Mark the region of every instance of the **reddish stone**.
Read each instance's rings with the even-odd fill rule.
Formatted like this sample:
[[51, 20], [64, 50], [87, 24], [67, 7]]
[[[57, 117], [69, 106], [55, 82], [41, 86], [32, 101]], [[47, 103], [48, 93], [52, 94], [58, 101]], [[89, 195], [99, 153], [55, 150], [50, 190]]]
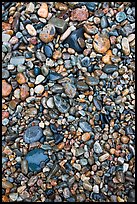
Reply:
[[85, 8], [78, 8], [74, 9], [71, 13], [71, 17], [69, 18], [73, 21], [82, 21], [87, 20], [87, 19], [89, 16], [88, 10]]
[[11, 29], [11, 25], [8, 23], [2, 22], [2, 30], [10, 30]]
[[24, 101], [28, 96], [29, 98], [29, 88], [27, 84], [23, 84], [21, 87], [20, 91], [21, 99], [22, 100]]
[[2, 120], [9, 117], [9, 112], [6, 111], [2, 111]]
[[12, 90], [12, 86], [5, 81], [7, 80], [2, 80], [2, 96], [4, 97], [8, 96], [11, 92]]

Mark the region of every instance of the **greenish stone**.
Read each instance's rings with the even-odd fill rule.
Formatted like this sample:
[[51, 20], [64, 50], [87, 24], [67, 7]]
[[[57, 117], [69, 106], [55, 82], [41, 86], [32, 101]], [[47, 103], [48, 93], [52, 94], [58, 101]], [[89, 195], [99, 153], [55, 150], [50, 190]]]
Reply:
[[54, 17], [52, 17], [49, 21], [48, 23], [54, 25], [57, 30], [59, 33], [63, 33], [67, 28], [67, 22], [65, 20]]

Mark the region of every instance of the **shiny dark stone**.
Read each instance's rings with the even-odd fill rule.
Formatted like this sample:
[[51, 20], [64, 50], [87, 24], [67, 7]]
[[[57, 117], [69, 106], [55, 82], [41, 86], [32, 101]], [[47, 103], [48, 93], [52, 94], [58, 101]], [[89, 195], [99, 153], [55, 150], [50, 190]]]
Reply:
[[54, 133], [54, 137], [55, 143], [56, 145], [63, 141], [64, 136], [62, 134], [58, 133], [56, 133], [55, 135]]
[[103, 68], [103, 72], [105, 72], [107, 74], [111, 74], [116, 71], [118, 70], [118, 66], [114, 65], [105, 65]]
[[81, 91], [85, 91], [89, 89], [88, 85], [83, 81], [78, 81], [76, 85], [77, 85], [77, 89]]
[[67, 174], [68, 173], [70, 172], [74, 170], [73, 169], [72, 165], [68, 162], [66, 162], [64, 166], [65, 166]]
[[48, 74], [48, 79], [52, 81], [58, 80], [63, 78], [64, 77], [60, 74], [56, 72], [50, 72], [49, 76]]
[[92, 73], [94, 70], [94, 65], [90, 65], [87, 70], [88, 70], [89, 73]]
[[38, 76], [41, 72], [40, 68], [38, 67], [34, 67], [34, 72], [35, 76]]
[[106, 16], [103, 16], [101, 19], [101, 23], [100, 21], [101, 24], [102, 29], [103, 28], [107, 28], [108, 26], [108, 21]]
[[96, 6], [95, 2], [86, 2], [86, 6], [88, 9], [88, 10], [93, 12], [94, 11], [95, 11]]
[[56, 128], [55, 124], [50, 124], [50, 128], [53, 133], [57, 133], [58, 131], [57, 130], [57, 126]]
[[25, 55], [26, 58], [28, 59], [32, 58], [32, 52], [26, 52]]
[[47, 189], [45, 192], [47, 196], [52, 196], [50, 195], [54, 194], [54, 190], [52, 189]]
[[98, 98], [93, 98], [93, 102], [97, 110], [100, 110], [98, 111], [102, 110], [102, 102], [98, 100], [96, 99]]
[[23, 25], [26, 26], [27, 24], [31, 24], [32, 23], [31, 20], [27, 19], [23, 21]]
[[36, 49], [41, 49], [43, 44], [44, 43], [40, 42], [36, 45]]
[[85, 67], [88, 67], [90, 64], [90, 58], [88, 57], [84, 57], [81, 61], [81, 65]]
[[51, 56], [52, 58], [53, 52], [50, 46], [46, 45], [44, 47], [44, 52], [46, 56], [50, 58]]
[[81, 47], [80, 46], [78, 42], [79, 37], [80, 38], [84, 39], [84, 29], [82, 28], [80, 28], [76, 30], [71, 33], [70, 36], [62, 43], [64, 44], [68, 43], [71, 48], [72, 48], [79, 53], [83, 51], [84, 50], [84, 46], [83, 48]]

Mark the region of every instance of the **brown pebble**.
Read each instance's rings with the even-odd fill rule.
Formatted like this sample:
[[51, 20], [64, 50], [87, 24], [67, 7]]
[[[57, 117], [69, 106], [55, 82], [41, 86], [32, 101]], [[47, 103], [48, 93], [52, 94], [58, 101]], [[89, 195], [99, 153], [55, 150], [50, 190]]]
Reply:
[[9, 96], [12, 90], [12, 86], [8, 83], [7, 84], [6, 80], [2, 80], [2, 96], [4, 97]]
[[89, 140], [91, 136], [90, 133], [84, 133], [82, 136], [82, 140], [84, 141], [88, 141]]
[[56, 31], [54, 25], [48, 24], [47, 24], [40, 33], [39, 35], [40, 39], [41, 40], [45, 43], [51, 42], [54, 38]]
[[127, 144], [129, 141], [130, 140], [129, 137], [125, 136], [123, 136], [121, 137], [121, 141], [123, 144]]
[[57, 50], [55, 50], [53, 54], [53, 59], [58, 60], [56, 59], [60, 59], [62, 55], [61, 51]]
[[6, 126], [2, 126], [2, 136], [3, 134], [4, 136], [7, 131], [7, 127]]
[[9, 189], [13, 188], [13, 184], [11, 182], [7, 181], [2, 181], [2, 188], [6, 189], [9, 188]]
[[62, 11], [66, 11], [68, 8], [66, 4], [65, 6], [65, 4], [60, 2], [56, 2], [55, 4], [55, 8], [61, 10]]
[[11, 28], [11, 24], [3, 22], [2, 23], [2, 30], [10, 30]]
[[63, 149], [64, 147], [64, 142], [62, 142], [58, 144], [57, 147], [59, 150]]
[[106, 55], [102, 57], [102, 61], [106, 64], [112, 64], [111, 58], [112, 54], [112, 51], [110, 50], [109, 49], [106, 53]]
[[22, 100], [24, 101], [29, 95], [29, 88], [27, 84], [23, 84], [20, 89], [20, 93], [21, 99]]
[[26, 81], [25, 77], [23, 73], [19, 73], [16, 75], [16, 79], [19, 84], [24, 84]]
[[43, 18], [47, 18], [48, 14], [48, 5], [46, 3], [42, 3], [42, 4], [38, 11], [38, 15]]
[[94, 38], [93, 45], [96, 52], [104, 54], [102, 53], [105, 53], [110, 47], [110, 42], [108, 38], [104, 35], [100, 34], [96, 34]]

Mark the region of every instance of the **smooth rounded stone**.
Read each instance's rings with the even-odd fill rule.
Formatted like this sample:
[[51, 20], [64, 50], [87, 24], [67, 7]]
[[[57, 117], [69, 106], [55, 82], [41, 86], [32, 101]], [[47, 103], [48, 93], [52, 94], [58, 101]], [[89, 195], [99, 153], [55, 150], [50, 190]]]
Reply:
[[102, 72], [105, 72], [107, 74], [111, 74], [116, 71], [118, 71], [118, 66], [114, 65], [105, 65], [102, 70], [104, 71]]
[[68, 22], [63, 19], [58, 18], [56, 17], [52, 17], [49, 21], [48, 23], [54, 25], [56, 29], [59, 33], [60, 34], [64, 33], [66, 31]]
[[54, 86], [52, 86], [50, 90], [54, 93], [61, 93], [65, 90], [64, 89], [61, 85], [57, 84], [54, 84]]
[[88, 11], [86, 7], [82, 7], [84, 8], [77, 8], [71, 11], [71, 15], [70, 20], [75, 21], [81, 21], [88, 20], [86, 19], [90, 16], [89, 15]]
[[124, 54], [128, 56], [130, 53], [130, 48], [128, 38], [124, 37], [123, 39], [122, 37], [122, 44], [121, 42], [122, 46], [122, 50]]
[[83, 121], [79, 122], [79, 125], [81, 129], [85, 132], [89, 132], [92, 131], [91, 125], [87, 122], [86, 121]]
[[94, 152], [98, 154], [102, 153], [102, 148], [98, 141], [96, 141], [93, 146]]
[[26, 70], [26, 66], [22, 65], [18, 65], [17, 67], [17, 71], [20, 73], [24, 72]]
[[41, 83], [45, 78], [43, 75], [38, 75], [36, 78], [35, 83], [36, 85]]
[[126, 201], [131, 202], [135, 202], [135, 189], [130, 189], [128, 195], [128, 200]]
[[80, 158], [80, 163], [82, 166], [86, 166], [88, 162], [87, 159], [83, 158], [81, 160]]
[[27, 84], [23, 84], [20, 89], [20, 94], [21, 100], [25, 101], [24, 100], [29, 96], [29, 88]]
[[81, 202], [85, 201], [86, 197], [84, 193], [79, 193], [81, 194], [76, 194], [76, 202]]
[[23, 73], [17, 73], [16, 78], [17, 82], [20, 84], [24, 84], [26, 81], [26, 79]]
[[28, 173], [28, 161], [24, 159], [24, 160], [21, 161], [21, 170], [23, 174], [27, 175]]
[[67, 113], [69, 111], [70, 107], [70, 106], [66, 101], [66, 100], [62, 98], [58, 95], [56, 95], [52, 98], [54, 98], [54, 102], [57, 109], [62, 113]]
[[33, 171], [37, 171], [37, 172], [41, 170], [41, 163], [44, 162], [45, 162], [45, 164], [49, 162], [49, 157], [45, 154], [43, 153], [46, 152], [42, 149], [34, 149], [30, 151], [29, 151], [25, 157], [25, 158], [28, 162], [28, 166], [29, 170], [35, 172]]
[[27, 129], [24, 134], [23, 138], [26, 144], [27, 142], [29, 144], [37, 141], [40, 140], [40, 139], [43, 135], [42, 129], [38, 126], [32, 126], [28, 128]]
[[124, 144], [125, 144], [129, 143], [129, 139], [130, 140], [128, 136], [123, 135], [121, 138], [121, 142]]
[[94, 185], [93, 188], [93, 192], [95, 193], [99, 193], [99, 186], [98, 185]]
[[50, 46], [49, 45], [45, 45], [44, 48], [44, 52], [46, 56], [50, 58], [51, 56], [52, 58], [53, 52]]
[[28, 24], [27, 23], [26, 28], [28, 32], [31, 36], [36, 36], [37, 34], [37, 32], [33, 26], [34, 25]]
[[100, 23], [102, 28], [107, 28], [108, 26], [108, 21], [106, 16], [103, 16], [101, 19]]
[[87, 6], [88, 10], [92, 12], [95, 11], [96, 5], [96, 3], [95, 2], [84, 2], [84, 5], [86, 3], [86, 8]]
[[46, 61], [46, 57], [42, 52], [38, 51], [36, 52], [36, 56], [40, 61], [45, 62]]
[[26, 10], [26, 12], [29, 13], [29, 14], [34, 12], [34, 8], [35, 8], [33, 3], [31, 1], [28, 5], [27, 3]]
[[8, 34], [2, 33], [2, 42], [8, 42], [10, 40], [11, 36]]
[[12, 90], [12, 86], [8, 83], [7, 84], [6, 80], [2, 80], [2, 96], [4, 97], [9, 96]]
[[120, 23], [126, 19], [127, 17], [125, 13], [126, 12], [118, 12], [116, 15], [116, 21]]
[[81, 65], [84, 67], [88, 67], [90, 64], [90, 58], [88, 57], [84, 57], [81, 61]]
[[44, 2], [44, 4], [43, 2], [38, 10], [38, 15], [43, 18], [47, 18], [48, 16], [48, 7], [47, 3]]
[[9, 78], [10, 74], [8, 70], [4, 69], [2, 69], [2, 79], [6, 79]]
[[88, 133], [84, 133], [82, 136], [82, 139], [84, 142], [90, 140], [91, 135], [89, 134], [91, 133], [86, 132]]
[[49, 68], [45, 65], [47, 64], [43, 64], [42, 68], [41, 66], [41, 71], [44, 76], [47, 76], [49, 72]]
[[83, 182], [83, 188], [88, 191], [92, 191], [92, 184], [90, 184], [90, 182], [86, 180]]
[[106, 35], [100, 34], [96, 34], [94, 38], [93, 45], [94, 48], [96, 52], [103, 54], [104, 53], [108, 50], [109, 50], [110, 46], [110, 41]]
[[75, 117], [70, 115], [69, 115], [67, 119], [69, 123], [70, 122], [71, 122], [75, 120]]
[[11, 182], [7, 181], [2, 181], [2, 188], [6, 189], [9, 188], [9, 189], [13, 188], [13, 184]]
[[99, 161], [102, 162], [108, 159], [110, 155], [108, 154], [110, 153], [107, 153], [103, 154], [103, 155], [99, 157]]
[[12, 201], [16, 201], [18, 197], [18, 193], [11, 193], [10, 192], [9, 197], [11, 200]]
[[81, 169], [81, 165], [76, 163], [75, 162], [72, 166], [77, 170], [80, 171]]
[[98, 28], [94, 25], [91, 23], [89, 22], [84, 24], [84, 29], [86, 33], [90, 35], [94, 35], [98, 33]]
[[125, 176], [123, 172], [124, 171], [117, 171], [116, 173], [116, 177], [119, 182], [121, 183], [125, 183]]
[[34, 67], [34, 72], [35, 76], [38, 76], [39, 75], [41, 71], [39, 67]]
[[36, 92], [34, 93], [41, 94], [44, 92], [44, 86], [42, 85], [37, 85], [34, 90]]
[[76, 89], [75, 85], [68, 82], [64, 84], [65, 93], [66, 93], [69, 98], [74, 98], [76, 94]]
[[87, 76], [86, 79], [85, 79], [87, 84], [91, 86], [97, 85], [99, 83], [99, 79], [95, 78], [96, 77]]
[[93, 101], [93, 102], [97, 110], [100, 110], [98, 111], [102, 110], [102, 102], [96, 98], [94, 96]]
[[69, 44], [70, 48], [72, 48], [77, 52], [79, 53], [83, 51], [84, 49], [84, 47], [81, 47], [78, 42], [78, 40], [79, 38], [84, 39], [84, 29], [82, 28], [78, 28], [80, 29], [75, 30], [69, 35], [67, 39], [63, 41], [63, 44], [67, 44], [65, 43]]
[[63, 78], [63, 76], [59, 73], [51, 71], [49, 75], [48, 74], [48, 79], [52, 81], [55, 81]]
[[24, 64], [25, 61], [25, 57], [23, 56], [15, 56], [17, 57], [12, 57], [10, 60], [10, 64], [17, 66], [20, 65]]
[[50, 97], [47, 101], [47, 106], [50, 108], [54, 108], [54, 102], [53, 97]]
[[44, 29], [39, 33], [39, 37], [42, 42], [47, 43], [53, 41], [54, 37], [56, 33], [56, 31], [54, 25], [50, 24], [48, 24], [42, 28]]
[[77, 85], [77, 89], [81, 91], [85, 91], [89, 89], [88, 85], [83, 81], [78, 81], [76, 85]]

